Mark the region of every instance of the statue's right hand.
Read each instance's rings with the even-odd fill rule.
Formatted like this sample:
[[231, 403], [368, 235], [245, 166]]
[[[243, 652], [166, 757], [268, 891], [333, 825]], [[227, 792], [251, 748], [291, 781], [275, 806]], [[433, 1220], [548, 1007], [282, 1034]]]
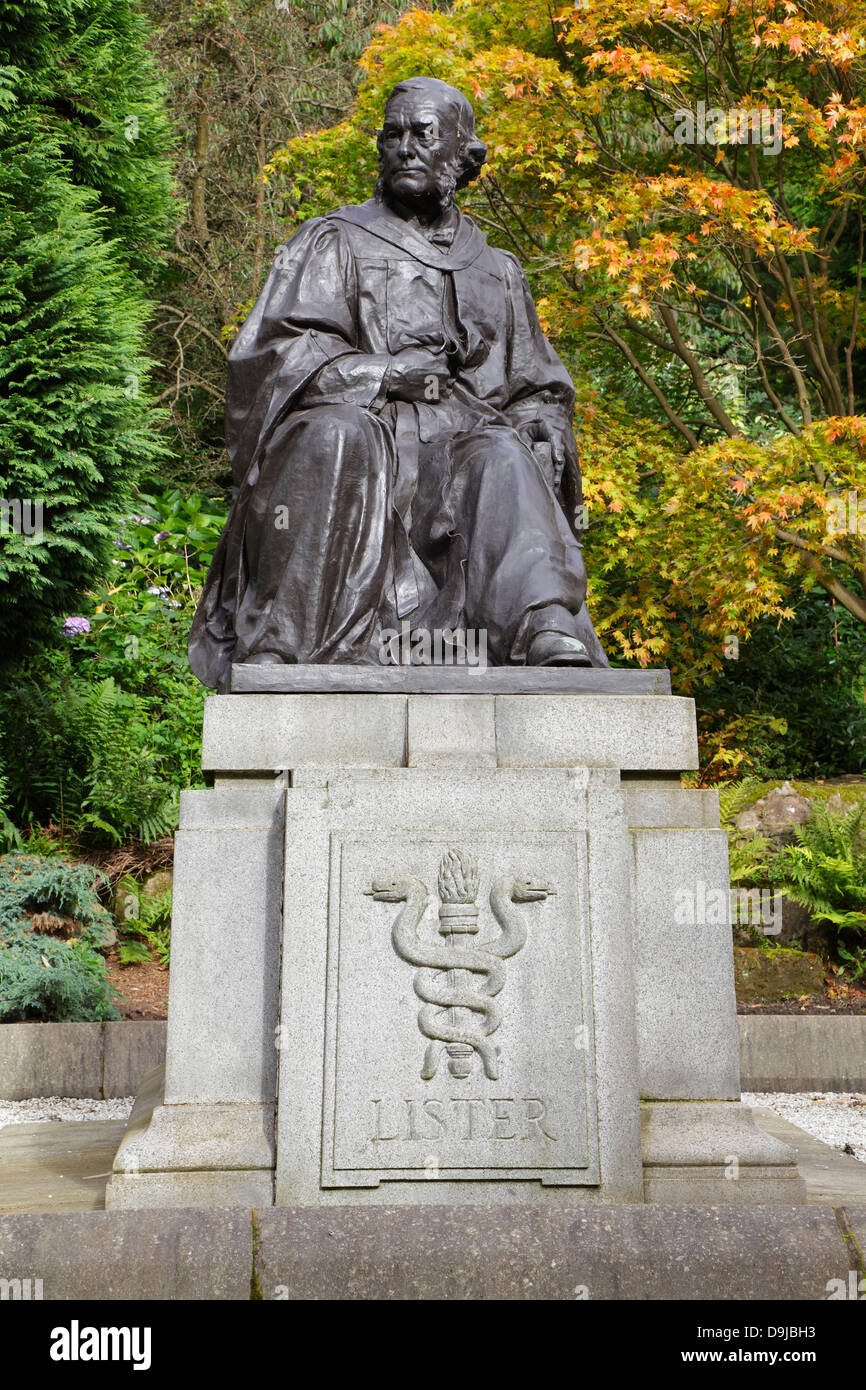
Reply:
[[451, 375], [447, 357], [444, 352], [433, 352], [425, 348], [410, 347], [402, 350], [391, 358], [390, 374], [387, 394], [389, 400], [416, 401], [434, 403], [447, 395], [451, 388]]

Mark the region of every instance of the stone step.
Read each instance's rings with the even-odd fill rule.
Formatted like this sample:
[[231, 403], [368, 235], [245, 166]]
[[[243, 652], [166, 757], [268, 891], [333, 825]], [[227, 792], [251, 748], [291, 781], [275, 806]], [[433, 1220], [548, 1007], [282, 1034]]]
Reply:
[[850, 1269], [848, 1230], [866, 1247], [866, 1206], [844, 1209], [783, 1205], [742, 1207], [617, 1205], [594, 1208], [462, 1207], [356, 1209], [168, 1209], [1, 1216], [0, 1224], [0, 1280], [30, 1282], [26, 1295], [51, 1300], [340, 1300], [772, 1300], [795, 1301], [842, 1297], [857, 1274]]

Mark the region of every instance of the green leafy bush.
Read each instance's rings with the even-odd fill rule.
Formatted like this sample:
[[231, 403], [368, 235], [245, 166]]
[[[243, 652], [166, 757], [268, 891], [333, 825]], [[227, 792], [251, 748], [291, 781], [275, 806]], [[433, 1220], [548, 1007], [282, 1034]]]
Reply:
[[701, 765], [715, 749], [712, 733], [727, 730], [727, 743], [734, 743], [739, 765], [761, 779], [830, 777], [866, 771], [866, 657], [862, 624], [820, 592], [813, 591], [799, 599], [794, 618], [780, 626], [773, 620], [760, 621], [739, 650], [739, 659], [728, 661], [724, 673], [707, 690], [698, 692], [697, 701], [705, 750]]
[[224, 504], [172, 490], [138, 495], [135, 510], [118, 524], [109, 575], [85, 598], [77, 601], [78, 610], [55, 635], [58, 644], [8, 670], [0, 697], [0, 778], [0, 810], [21, 826], [55, 824], [65, 838], [87, 843], [116, 843], [134, 837], [148, 841], [173, 830], [176, 823], [176, 791], [201, 784], [199, 753], [205, 691], [189, 670], [185, 644], [197, 600], [227, 514]]
[[111, 676], [122, 689], [138, 697], [147, 724], [149, 749], [159, 775], [180, 789], [202, 784], [199, 759], [203, 705], [206, 692], [189, 670], [186, 643], [198, 597], [228, 511], [223, 503], [173, 489], [138, 495], [135, 514], [124, 519], [111, 573], [79, 611], [86, 613], [92, 630], [72, 638], [70, 644], [77, 678], [92, 680]]
[[9, 816], [8, 785], [0, 768], [0, 854], [10, 849], [20, 847], [21, 843], [21, 835]]
[[[120, 1017], [114, 1005], [115, 993], [109, 981], [105, 962], [99, 951], [111, 938], [112, 922], [96, 893], [97, 871], [86, 865], [73, 865], [58, 857], [46, 858], [14, 852], [0, 858], [0, 1022], [39, 1021], [101, 1021]], [[45, 913], [66, 921], [76, 934], [66, 941], [34, 929], [32, 914]]]
[[866, 972], [866, 801], [862, 801], [845, 815], [835, 814], [822, 805], [816, 805], [813, 819], [794, 829], [797, 843], [783, 848], [774, 866], [773, 876], [790, 898], [806, 907], [817, 921], [830, 923], [835, 929], [838, 954], [856, 980]]
[[96, 886], [105, 881], [99, 871], [88, 865], [72, 864], [60, 856], [47, 857], [23, 853], [11, 853], [0, 858], [0, 939], [19, 930], [27, 912], [47, 912], [69, 917], [80, 925], [82, 939], [96, 947], [106, 944], [111, 938], [113, 927], [110, 915], [99, 899]]
[[0, 948], [0, 1022], [40, 1021], [45, 1022], [87, 1022], [117, 1020], [120, 1016], [114, 1005], [116, 994], [109, 982], [103, 957], [80, 941], [69, 943], [52, 940], [23, 939]]

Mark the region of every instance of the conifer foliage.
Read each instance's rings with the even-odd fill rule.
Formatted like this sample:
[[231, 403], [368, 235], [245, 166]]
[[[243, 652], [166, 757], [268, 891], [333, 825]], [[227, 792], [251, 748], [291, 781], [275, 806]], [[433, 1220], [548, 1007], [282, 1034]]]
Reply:
[[144, 336], [149, 311], [147, 292], [174, 215], [169, 157], [171, 138], [159, 79], [146, 47], [147, 27], [128, 0], [16, 0], [0, 10], [0, 626], [8, 641], [53, 624], [94, 575], [105, 570], [119, 515], [130, 508], [131, 488], [158, 456]]

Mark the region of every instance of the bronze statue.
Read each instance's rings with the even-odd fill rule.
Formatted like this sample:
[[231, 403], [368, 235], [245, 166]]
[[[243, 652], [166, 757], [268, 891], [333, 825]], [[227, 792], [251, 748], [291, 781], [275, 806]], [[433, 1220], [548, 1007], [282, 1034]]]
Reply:
[[373, 199], [306, 222], [279, 252], [265, 286], [230, 352], [227, 397], [227, 445], [238, 490], [191, 629], [191, 668], [208, 687], [222, 684], [232, 663], [379, 663], [382, 633], [408, 621], [412, 629], [483, 629], [492, 664], [607, 665], [584, 605], [586, 582], [582, 554], [580, 473], [571, 423], [574, 392], [567, 372], [541, 331], [525, 275], [513, 254], [490, 247], [482, 233], [454, 204], [454, 193], [479, 175], [487, 150], [475, 133], [473, 108], [463, 94], [436, 79], [414, 78], [399, 84], [388, 98], [379, 138], [380, 174]]

